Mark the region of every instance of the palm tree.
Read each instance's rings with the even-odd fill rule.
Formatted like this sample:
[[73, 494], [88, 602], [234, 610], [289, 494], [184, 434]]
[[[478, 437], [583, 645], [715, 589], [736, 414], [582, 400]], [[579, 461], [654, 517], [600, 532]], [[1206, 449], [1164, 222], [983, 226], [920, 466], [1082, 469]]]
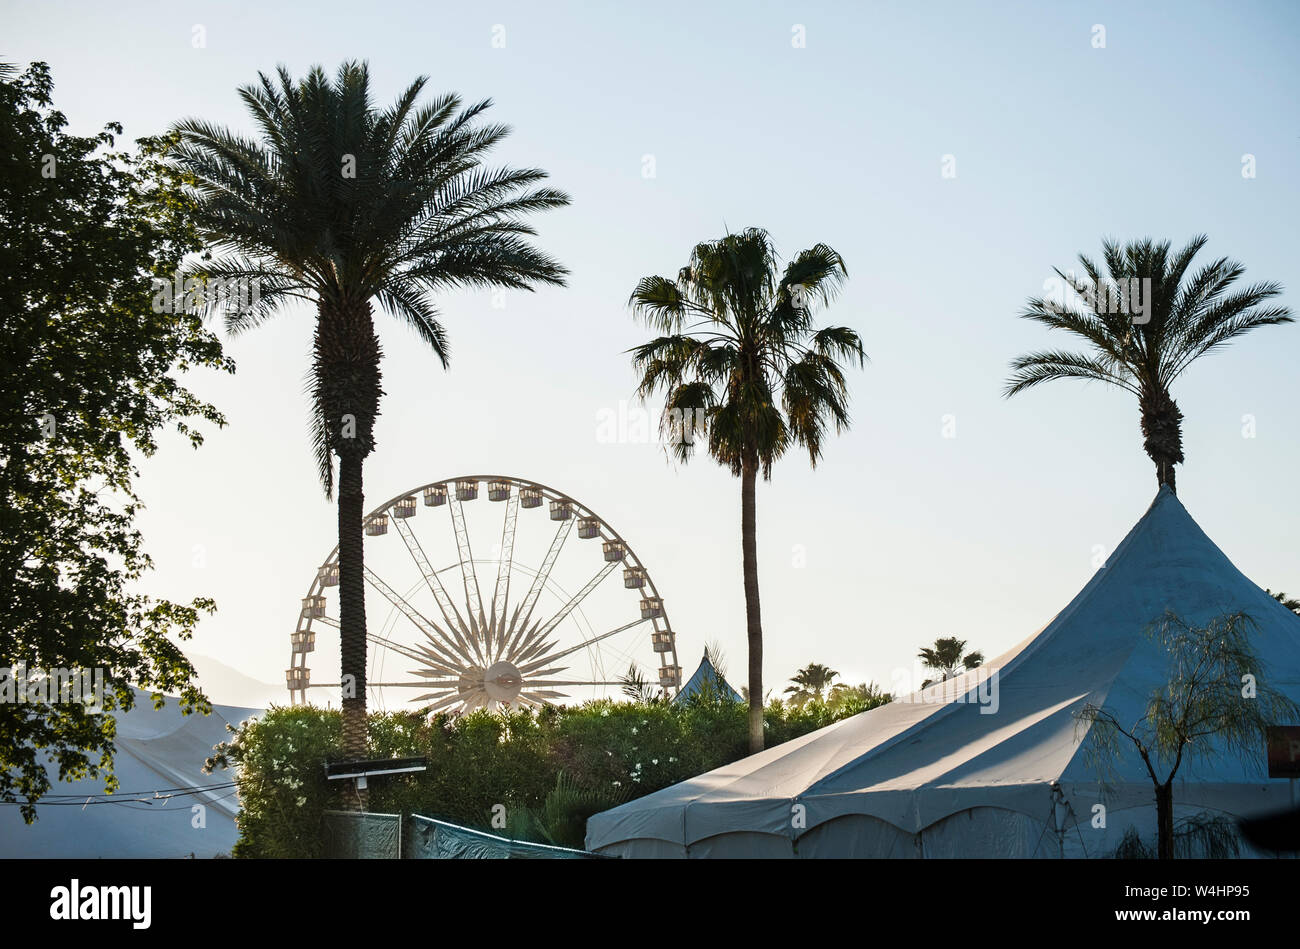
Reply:
[[372, 302], [408, 325], [446, 368], [448, 344], [431, 293], [460, 286], [532, 289], [537, 284], [561, 285], [567, 271], [525, 239], [534, 232], [521, 217], [569, 203], [563, 192], [533, 186], [547, 175], [539, 169], [482, 168], [484, 155], [510, 132], [507, 126], [477, 124], [490, 100], [462, 108], [460, 97], [447, 93], [417, 108], [426, 78], [417, 78], [386, 111], [372, 105], [366, 64], [344, 63], [332, 83], [318, 66], [296, 83], [284, 67], [238, 92], [258, 128], [256, 140], [193, 118], [177, 124], [173, 160], [193, 180], [201, 231], [220, 255], [202, 267], [203, 277], [257, 285], [261, 295], [242, 310], [226, 312], [227, 331], [237, 334], [261, 324], [286, 302], [303, 299], [315, 307], [314, 355], [310, 377], [312, 438], [321, 481], [328, 498], [335, 487], [334, 458], [338, 458], [338, 519], [341, 663], [343, 678], [344, 753], [359, 757], [366, 749], [365, 675], [366, 631], [363, 570], [363, 461], [375, 448], [373, 428], [381, 396], [381, 349], [372, 318]]
[[811, 700], [824, 701], [826, 690], [832, 686], [832, 681], [839, 676], [838, 672], [820, 663], [812, 663], [800, 670], [790, 679], [793, 684], [785, 689], [785, 693], [791, 695], [791, 702], [798, 707]]
[[875, 683], [864, 683], [854, 686], [840, 682], [832, 686], [827, 698], [827, 704], [831, 710], [837, 712], [845, 706], [851, 704], [859, 706], [865, 710], [885, 704], [891, 700], [891, 695], [882, 691]]
[[1289, 610], [1300, 615], [1300, 599], [1292, 597], [1281, 591], [1275, 593], [1266, 588], [1265, 592], [1280, 603]]
[[1181, 437], [1182, 416], [1170, 392], [1172, 384], [1193, 361], [1258, 327], [1293, 322], [1288, 307], [1263, 304], [1281, 293], [1281, 285], [1270, 281], [1229, 290], [1245, 270], [1241, 264], [1221, 257], [1188, 276], [1189, 266], [1208, 239], [1202, 234], [1171, 256], [1169, 242], [1136, 241], [1123, 246], [1111, 241], [1102, 242], [1106, 277], [1092, 260], [1081, 254], [1082, 276], [1054, 271], [1083, 303], [1031, 298], [1021, 316], [1073, 334], [1087, 344], [1084, 352], [1055, 350], [1032, 353], [1015, 359], [1005, 393], [1008, 397], [1045, 381], [1067, 378], [1106, 382], [1138, 397], [1145, 451], [1156, 466], [1158, 484], [1176, 490], [1174, 466], [1184, 460]]
[[762, 630], [757, 570], [755, 492], [757, 478], [770, 479], [772, 464], [794, 444], [806, 449], [814, 468], [820, 456], [829, 421], [839, 433], [849, 425], [847, 385], [840, 359], [861, 364], [866, 360], [858, 334], [848, 327], [814, 328], [812, 304], [828, 305], [848, 273], [839, 254], [822, 243], [800, 252], [781, 273], [775, 249], [766, 231], [756, 228], [697, 245], [675, 280], [658, 275], [641, 279], [629, 300], [635, 314], [660, 336], [631, 350], [635, 367], [642, 374], [637, 393], [643, 398], [661, 390], [667, 395], [661, 425], [666, 441], [683, 463], [693, 455], [697, 433], [707, 434], [707, 453], [741, 479], [742, 552], [748, 645], [749, 746], [752, 753], [763, 748]]
[[[967, 654], [964, 653], [967, 642], [953, 637], [941, 637], [936, 639], [933, 647], [923, 647], [918, 656], [926, 667], [940, 673], [942, 682], [957, 675], [960, 667], [970, 670], [982, 665], [984, 658], [981, 651], [973, 651]], [[928, 681], [923, 684], [923, 688], [932, 683]]]

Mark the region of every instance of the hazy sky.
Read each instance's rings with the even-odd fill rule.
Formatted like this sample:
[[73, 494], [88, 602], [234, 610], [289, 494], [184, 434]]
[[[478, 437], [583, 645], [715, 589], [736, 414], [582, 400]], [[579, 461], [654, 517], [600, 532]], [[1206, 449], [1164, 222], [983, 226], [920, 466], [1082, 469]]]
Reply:
[[[850, 272], [845, 292], [819, 319], [856, 327], [872, 360], [852, 377], [853, 430], [829, 442], [817, 471], [792, 453], [757, 495], [767, 683], [779, 690], [798, 665], [824, 661], [850, 680], [888, 682], [935, 636], [958, 635], [992, 656], [1031, 634], [1063, 607], [1146, 508], [1156, 489], [1129, 394], [1059, 382], [1007, 401], [1000, 396], [1008, 361], [1020, 352], [1066, 341], [1015, 315], [1082, 251], [1097, 256], [1102, 238], [1211, 239], [1202, 261], [1226, 254], [1246, 263], [1248, 279], [1282, 281], [1287, 305], [1300, 308], [1296, 216], [1300, 204], [1299, 7], [1293, 3], [820, 4], [816, 3], [496, 4], [387, 3], [4, 3], [0, 60], [52, 64], [56, 104], [80, 133], [116, 119], [133, 138], [194, 115], [252, 132], [234, 91], [264, 70], [368, 59], [378, 102], [385, 105], [418, 74], [431, 76], [430, 90], [496, 100], [489, 117], [515, 127], [496, 160], [545, 168], [574, 204], [539, 218], [540, 243], [573, 271], [568, 288], [528, 294], [448, 294], [439, 301], [454, 352], [446, 373], [403, 327], [381, 318], [386, 398], [365, 480], [371, 502], [462, 472], [500, 472], [555, 485], [598, 511], [634, 545], [664, 593], [688, 675], [707, 641], [719, 640], [739, 686], [745, 658], [738, 482], [705, 457], [676, 469], [653, 444], [603, 443], [596, 420], [631, 398], [636, 380], [624, 350], [646, 338], [625, 303], [640, 276], [676, 273], [695, 242], [753, 225], [768, 228], [786, 257], [819, 240], [841, 251]], [[143, 466], [144, 534], [158, 566], [146, 588], [174, 599], [213, 595], [220, 613], [204, 621], [191, 646], [264, 681], [282, 682], [300, 598], [334, 541], [334, 510], [317, 486], [303, 392], [313, 314], [299, 309], [228, 345], [239, 373], [189, 379], [231, 422], [195, 453], [173, 438]], [[1268, 328], [1191, 368], [1174, 390], [1186, 418], [1179, 496], [1209, 534], [1255, 582], [1300, 594], [1295, 473], [1300, 464], [1300, 326]], [[1242, 177], [1245, 154], [1254, 155], [1256, 178]]]

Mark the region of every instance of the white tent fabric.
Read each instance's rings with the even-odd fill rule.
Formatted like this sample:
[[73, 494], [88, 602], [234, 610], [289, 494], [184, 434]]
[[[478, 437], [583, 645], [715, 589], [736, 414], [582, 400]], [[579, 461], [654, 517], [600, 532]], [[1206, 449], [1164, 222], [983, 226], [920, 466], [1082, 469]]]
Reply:
[[[1124, 755], [1116, 776], [1104, 790], [1079, 749], [1087, 731], [1075, 716], [1086, 704], [1106, 705], [1123, 722], [1138, 719], [1147, 697], [1167, 676], [1167, 658], [1144, 631], [1168, 609], [1195, 624], [1230, 611], [1246, 611], [1259, 626], [1251, 642], [1264, 665], [1268, 684], [1300, 702], [1300, 619], [1241, 574], [1195, 523], [1174, 494], [1163, 487], [1150, 508], [1084, 589], [1040, 632], [974, 671], [597, 815], [588, 820], [587, 847], [602, 853], [635, 857], [894, 857], [1097, 856], [1113, 849], [1130, 825], [1147, 836], [1155, 829], [1153, 788], [1137, 754]], [[1182, 767], [1174, 783], [1175, 818], [1199, 813], [1246, 817], [1289, 805], [1288, 782], [1266, 778], [1261, 751], [1258, 771], [1226, 755]]]
[[[163, 708], [155, 711], [148, 693], [137, 691], [135, 705], [127, 714], [116, 713], [117, 733], [114, 766], [120, 789], [106, 798], [102, 780], [58, 782], [56, 766], [49, 770], [52, 786], [45, 799], [37, 804], [37, 822], [26, 826], [16, 805], [0, 807], [0, 858], [207, 858], [229, 854], [238, 837], [235, 819], [239, 807], [232, 787], [208, 791], [167, 797], [170, 790], [232, 783], [234, 771], [218, 770], [209, 775], [201, 771], [215, 744], [231, 737], [225, 726], [264, 714], [261, 709], [214, 705], [211, 714], [182, 716], [176, 699], [168, 696]], [[122, 799], [150, 797], [157, 790], [163, 794], [147, 802]], [[118, 802], [84, 804], [86, 798]]]

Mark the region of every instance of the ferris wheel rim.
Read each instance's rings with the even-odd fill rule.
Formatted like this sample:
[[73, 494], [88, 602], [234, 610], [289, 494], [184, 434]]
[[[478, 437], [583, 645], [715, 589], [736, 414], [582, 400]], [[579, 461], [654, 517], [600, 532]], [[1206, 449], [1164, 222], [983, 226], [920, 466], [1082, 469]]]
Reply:
[[[483, 483], [508, 483], [514, 491], [523, 488], [536, 489], [543, 500], [568, 502], [573, 508], [570, 519], [593, 519], [601, 531], [595, 536], [620, 544], [623, 552], [622, 562], [639, 570], [643, 581], [642, 587], [647, 589], [658, 605], [659, 614], [649, 618], [653, 631], [667, 634], [669, 648], [660, 654], [661, 687], [672, 690], [672, 694], [679, 693], [682, 685], [682, 672], [676, 646], [676, 633], [672, 628], [667, 609], [648, 568], [629, 543], [610, 523], [581, 501], [569, 494], [542, 482], [510, 475], [492, 474], [469, 474], [453, 476], [428, 482], [395, 495], [365, 514], [362, 519], [364, 525], [380, 515], [387, 516], [399, 502], [414, 498], [431, 488], [442, 487], [445, 491], [461, 482]], [[339, 547], [337, 542], [318, 570], [316, 576], [308, 587], [307, 597], [321, 596], [326, 586], [322, 574], [325, 568], [338, 564]], [[306, 690], [316, 686], [309, 682], [295, 688], [292, 684], [288, 687], [291, 703], [306, 702]], [[307, 670], [307, 653], [295, 651], [291, 653], [289, 673], [298, 670]], [[300, 612], [297, 630], [301, 632], [313, 632], [314, 617], [304, 617]], [[663, 684], [663, 670], [675, 670], [671, 686]], [[640, 620], [612, 632], [623, 631], [648, 619], [643, 616]], [[579, 645], [594, 646], [596, 642], [583, 640]], [[458, 564], [451, 564], [438, 573], [453, 569]], [[529, 700], [520, 700], [525, 705], [539, 704]], [[519, 565], [522, 571], [537, 573]], [[483, 562], [502, 562], [486, 558]], [[459, 564], [463, 569], [465, 561], [459, 560]], [[470, 561], [481, 560], [473, 557], [471, 552]], [[550, 583], [549, 577], [542, 586]], [[600, 634], [607, 637], [614, 633]]]

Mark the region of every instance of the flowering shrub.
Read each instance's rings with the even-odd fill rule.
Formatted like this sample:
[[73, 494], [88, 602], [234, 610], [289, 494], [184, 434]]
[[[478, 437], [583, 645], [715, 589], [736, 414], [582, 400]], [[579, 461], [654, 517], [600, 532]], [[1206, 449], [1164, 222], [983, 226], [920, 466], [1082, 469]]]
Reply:
[[[700, 774], [746, 755], [748, 710], [741, 702], [712, 699], [682, 703], [593, 701], [580, 706], [425, 717], [401, 713], [377, 713], [369, 716], [370, 757], [428, 756], [427, 771], [371, 779], [367, 810], [388, 813], [417, 813], [521, 839], [580, 847], [589, 814]], [[347, 806], [352, 782], [325, 780], [324, 762], [340, 758], [341, 719], [339, 711], [310, 707], [272, 708], [263, 717], [243, 724], [209, 761], [209, 769], [238, 766], [240, 840], [233, 851], [236, 857], [322, 857], [321, 818], [323, 810]], [[765, 714], [770, 746], [864, 710], [863, 703], [845, 703], [835, 709], [814, 700], [797, 708], [774, 701]]]

